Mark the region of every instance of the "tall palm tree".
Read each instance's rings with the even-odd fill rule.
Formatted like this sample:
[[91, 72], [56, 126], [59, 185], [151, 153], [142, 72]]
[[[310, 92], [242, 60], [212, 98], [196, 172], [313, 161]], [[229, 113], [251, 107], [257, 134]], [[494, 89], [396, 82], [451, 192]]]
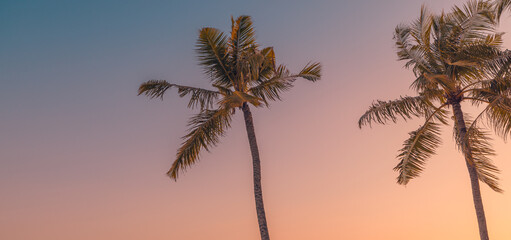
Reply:
[[150, 80], [141, 85], [138, 92], [152, 98], [161, 98], [168, 89], [177, 88], [180, 97], [190, 96], [188, 107], [193, 108], [198, 107], [200, 112], [189, 120], [189, 133], [183, 137], [184, 141], [178, 150], [176, 158], [167, 174], [173, 179], [177, 179], [179, 174], [198, 161], [199, 157], [199, 152], [203, 149], [207, 150], [218, 143], [220, 138], [230, 126], [231, 119], [237, 108], [243, 112], [253, 163], [253, 179], [255, 200], [261, 239], [269, 240], [269, 236], [262, 196], [260, 160], [250, 105], [257, 107], [262, 106], [268, 106], [269, 101], [280, 100], [281, 93], [290, 89], [297, 78], [301, 78], [314, 82], [321, 78], [321, 67], [319, 63], [309, 63], [297, 74], [292, 74], [282, 65], [276, 65], [275, 55], [272, 47], [260, 49], [255, 40], [255, 35], [252, 21], [249, 16], [241, 16], [235, 19], [231, 18], [232, 24], [230, 36], [225, 34], [217, 29], [207, 27], [200, 30], [196, 46], [200, 64], [204, 69], [214, 90], [179, 85], [170, 83], [164, 80]]
[[[385, 124], [402, 118], [406, 120], [415, 117], [421, 117], [426, 120], [418, 129], [409, 133], [409, 137], [404, 143], [398, 154], [399, 164], [393, 169], [399, 172], [397, 183], [405, 185], [423, 171], [427, 160], [441, 143], [440, 126], [448, 124], [448, 114], [452, 113], [456, 145], [463, 154], [469, 174], [481, 240], [489, 240], [479, 183], [479, 180], [495, 191], [500, 192], [497, 175], [499, 171], [489, 158], [494, 155], [488, 131], [482, 128], [480, 122], [484, 121], [499, 135], [505, 138], [511, 134], [511, 85], [509, 80], [511, 56], [507, 51], [501, 51], [502, 34], [496, 31], [496, 15], [487, 1], [470, 1], [461, 7], [455, 6], [450, 13], [437, 15], [430, 14], [424, 6], [421, 10], [420, 17], [410, 25], [397, 25], [394, 35], [398, 58], [406, 61], [405, 67], [412, 68], [416, 78], [410, 87], [417, 92], [417, 96], [407, 96], [391, 101], [376, 101], [360, 118], [358, 124], [360, 128], [373, 123]], [[472, 120], [462, 109], [462, 102], [485, 108]]]

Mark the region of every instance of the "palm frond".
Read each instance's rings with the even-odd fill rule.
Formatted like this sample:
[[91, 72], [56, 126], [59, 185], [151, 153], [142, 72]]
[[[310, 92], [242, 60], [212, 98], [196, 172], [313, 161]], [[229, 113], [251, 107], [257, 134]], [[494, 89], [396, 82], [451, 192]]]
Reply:
[[261, 50], [253, 46], [244, 52], [236, 64], [237, 76], [241, 78], [237, 82], [236, 89], [240, 91], [247, 91], [249, 88], [269, 79], [274, 75], [276, 61], [274, 52], [272, 47], [267, 47]]
[[361, 126], [369, 125], [370, 127], [372, 123], [386, 124], [389, 121], [396, 122], [400, 118], [405, 120], [410, 119], [413, 117], [424, 116], [428, 108], [428, 104], [424, 99], [424, 97], [420, 96], [412, 97], [407, 96], [391, 101], [382, 101], [378, 100], [377, 102], [372, 104], [368, 110], [361, 116], [358, 122], [359, 129], [363, 127]]
[[[441, 20], [443, 16], [438, 17], [430, 13], [428, 9], [423, 5], [421, 8], [420, 17], [412, 23], [410, 27], [410, 36], [412, 36], [414, 40], [414, 43], [410, 50], [415, 52], [416, 55], [422, 57], [429, 67], [430, 67], [429, 72], [432, 73], [437, 72], [441, 72], [444, 68], [439, 59], [438, 49], [434, 43], [436, 34], [435, 31], [438, 29], [434, 26]], [[416, 65], [414, 68], [419, 71], [423, 72], [423, 68], [419, 68], [418, 69]]]
[[452, 23], [456, 24], [460, 31], [458, 35], [461, 43], [474, 41], [475, 40], [485, 39], [487, 35], [492, 33], [495, 31], [496, 27], [495, 17], [491, 8], [491, 6], [487, 1], [475, 0], [470, 0], [461, 7], [454, 6], [449, 16]]
[[398, 25], [395, 30], [394, 35], [394, 39], [397, 50], [398, 60], [407, 60], [405, 67], [409, 67], [413, 66], [415, 72], [417, 76], [421, 75], [423, 72], [427, 72], [432, 73], [436, 71], [426, 59], [425, 52], [417, 48], [417, 38], [413, 38], [411, 34], [412, 28], [408, 26], [404, 25]]
[[505, 10], [510, 10], [511, 8], [511, 0], [498, 0], [494, 1], [494, 9], [496, 13], [496, 16], [497, 20], [500, 20], [501, 16]]
[[502, 97], [495, 100], [495, 104], [490, 105], [486, 113], [486, 118], [488, 123], [494, 130], [496, 134], [500, 136], [506, 140], [511, 134], [511, 98], [507, 97]]
[[[411, 83], [410, 88], [420, 93], [431, 92], [442, 92], [442, 94], [438, 95], [439, 96], [443, 95], [444, 91], [445, 90], [441, 89], [437, 82], [433, 81], [429, 80], [431, 79], [426, 78], [424, 73], [416, 73], [416, 79]], [[436, 95], [435, 98], [438, 98]]]
[[211, 76], [213, 84], [220, 85], [227, 87], [232, 86], [234, 77], [232, 74], [232, 66], [229, 65], [228, 60], [229, 55], [228, 52], [227, 38], [224, 33], [214, 28], [202, 28], [199, 32], [199, 36], [196, 45], [196, 51], [198, 55], [199, 64], [202, 66], [206, 75]]
[[502, 37], [504, 33], [500, 32], [500, 33], [491, 34], [487, 35], [486, 39], [485, 39], [484, 43], [490, 46], [494, 46], [498, 47], [502, 45], [503, 43], [503, 39]]
[[478, 105], [482, 103], [488, 103], [480, 115], [485, 117], [489, 126], [492, 127], [496, 134], [500, 136], [505, 140], [511, 135], [511, 89], [500, 82], [488, 81], [494, 84], [486, 84], [486, 88], [475, 89], [472, 91], [470, 100], [472, 101], [474, 105]]
[[430, 82], [429, 83], [428, 85], [433, 86], [440, 86], [446, 91], [452, 91], [456, 88], [456, 84], [452, 78], [451, 78], [445, 74], [433, 74], [425, 73], [423, 74], [426, 80]]
[[397, 179], [397, 183], [405, 185], [412, 179], [419, 176], [423, 170], [427, 159], [435, 153], [435, 149], [441, 144], [440, 131], [439, 124], [427, 120], [426, 123], [418, 129], [409, 133], [409, 138], [404, 142], [403, 147], [400, 149], [397, 157], [400, 161], [394, 170], [399, 172]]
[[250, 79], [252, 80], [251, 84], [254, 84], [250, 86], [252, 86], [256, 85], [261, 82], [269, 79], [273, 76], [276, 69], [277, 68], [276, 63], [275, 53], [274, 52], [273, 47], [266, 47], [259, 52], [263, 56], [263, 60], [258, 70], [258, 77], [256, 78]]
[[499, 179], [497, 175], [500, 171], [493, 163], [490, 157], [494, 156], [495, 152], [490, 143], [491, 139], [488, 132], [482, 130], [475, 124], [468, 121], [466, 122], [471, 125], [470, 130], [466, 132], [466, 138], [461, 138], [457, 130], [458, 129], [456, 125], [454, 131], [458, 149], [461, 150], [468, 162], [475, 167], [479, 180], [483, 182], [496, 192], [502, 192], [502, 189], [498, 185], [498, 181]]
[[256, 97], [262, 99], [265, 104], [268, 105], [268, 100], [281, 100], [280, 94], [285, 91], [290, 90], [293, 86], [293, 82], [298, 78], [303, 78], [312, 82], [320, 80], [321, 76], [321, 67], [320, 63], [309, 63], [297, 74], [292, 74], [281, 64], [273, 73], [271, 78], [267, 80], [262, 80], [258, 82], [258, 84], [250, 88], [248, 92], [253, 94]]
[[264, 57], [265, 55], [265, 61], [267, 62], [263, 63], [268, 66], [271, 69], [276, 69], [276, 65], [275, 54], [273, 47], [267, 47], [263, 49], [262, 48], [261, 53]]
[[230, 55], [229, 59], [230, 65], [234, 66], [234, 72], [236, 76], [233, 80], [238, 81], [234, 83], [237, 90], [241, 90], [240, 86], [246, 84], [245, 80], [249, 80], [243, 78], [242, 70], [244, 61], [242, 61], [246, 54], [245, 54], [247, 50], [256, 48], [255, 36], [255, 32], [252, 23], [251, 17], [247, 16], [239, 16], [236, 20], [231, 17], [232, 26], [231, 27], [231, 35], [229, 39], [229, 51]]
[[185, 171], [190, 166], [198, 161], [201, 148], [209, 152], [209, 147], [214, 146], [219, 142], [219, 138], [224, 135], [225, 131], [230, 127], [231, 117], [229, 109], [221, 108], [217, 110], [204, 110], [190, 119], [188, 124], [189, 128], [188, 131], [189, 133], [183, 137], [184, 142], [178, 150], [176, 159], [167, 173], [174, 180], [178, 178], [179, 173]]
[[200, 106], [201, 109], [205, 109], [212, 108], [214, 104], [219, 98], [220, 92], [199, 88], [179, 85], [175, 84], [171, 84], [164, 80], [150, 80], [140, 85], [138, 92], [138, 96], [139, 95], [143, 94], [151, 98], [163, 98], [164, 93], [169, 89], [173, 87], [178, 88], [178, 93], [180, 97], [184, 97], [187, 95], [192, 94], [189, 102], [188, 107], [193, 108]]
[[237, 19], [231, 18], [232, 25], [231, 28], [231, 36], [229, 42], [230, 47], [234, 55], [234, 56], [238, 55], [243, 51], [255, 44], [255, 29], [254, 31], [252, 20], [250, 16], [239, 16]]
[[272, 48], [266, 48], [261, 51], [255, 48], [247, 54], [245, 61], [242, 61], [242, 72], [245, 72], [249, 79], [244, 79], [244, 84], [242, 89], [246, 89], [250, 86], [256, 85], [259, 82], [269, 78], [274, 70], [275, 58]]
[[312, 82], [314, 82], [321, 79], [321, 67], [320, 63], [316, 62], [313, 63], [309, 63], [295, 76], [298, 77], [303, 78]]
[[498, 53], [498, 56], [494, 56], [492, 59], [485, 62], [485, 70], [492, 76], [487, 78], [493, 78], [490, 84], [495, 85], [507, 86], [511, 85], [511, 50], [507, 50], [502, 52], [502, 51]]
[[458, 64], [455, 66], [468, 66], [470, 67], [479, 66], [485, 62], [492, 60], [498, 57], [500, 53], [499, 49], [502, 43], [502, 37], [496, 37], [500, 34], [493, 34], [488, 36], [487, 34], [486, 39], [462, 45], [452, 60], [452, 62], [456, 62], [463, 61], [469, 63], [464, 65]]
[[290, 75], [289, 71], [286, 70], [284, 66], [279, 66], [275, 72], [273, 77], [268, 80], [259, 82], [256, 86], [249, 88], [248, 92], [261, 99], [262, 99], [265, 104], [268, 105], [268, 99], [273, 101], [277, 100], [281, 100], [280, 93], [291, 89], [296, 78], [296, 76]]

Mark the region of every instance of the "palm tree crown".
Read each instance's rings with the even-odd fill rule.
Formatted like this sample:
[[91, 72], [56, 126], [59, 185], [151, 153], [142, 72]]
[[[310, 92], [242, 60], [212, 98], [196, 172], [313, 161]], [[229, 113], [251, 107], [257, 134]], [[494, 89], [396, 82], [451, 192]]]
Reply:
[[151, 80], [144, 83], [139, 87], [139, 95], [144, 94], [152, 98], [161, 98], [168, 89], [177, 88], [180, 97], [190, 96], [188, 107], [193, 108], [199, 107], [200, 112], [189, 120], [189, 133], [183, 137], [184, 141], [178, 151], [176, 159], [168, 173], [171, 178], [176, 179], [181, 171], [192, 165], [198, 160], [201, 148], [207, 150], [219, 142], [219, 137], [223, 135], [230, 126], [231, 118], [235, 112], [235, 108], [241, 108], [244, 102], [256, 106], [268, 106], [269, 101], [279, 100], [282, 92], [290, 89], [297, 78], [303, 78], [313, 82], [319, 80], [321, 67], [319, 63], [311, 63], [306, 66], [297, 74], [292, 74], [282, 65], [276, 66], [275, 55], [272, 47], [260, 48], [255, 41], [255, 34], [250, 16], [241, 16], [236, 19], [232, 19], [232, 28], [230, 37], [217, 29], [207, 27], [200, 30], [196, 46], [200, 65], [204, 67], [204, 72], [211, 77], [210, 81], [214, 90], [179, 85], [170, 83], [164, 80]]

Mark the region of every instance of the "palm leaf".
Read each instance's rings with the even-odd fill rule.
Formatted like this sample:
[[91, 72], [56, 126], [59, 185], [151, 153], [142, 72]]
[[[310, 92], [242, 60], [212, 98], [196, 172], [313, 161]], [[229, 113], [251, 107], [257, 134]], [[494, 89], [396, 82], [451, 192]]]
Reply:
[[261, 51], [254, 48], [245, 58], [247, 59], [242, 63], [247, 66], [242, 67], [243, 71], [247, 73], [246, 76], [249, 76], [249, 79], [245, 79], [243, 89], [245, 89], [249, 86], [255, 85], [259, 82], [264, 80], [271, 76], [271, 75], [274, 70], [275, 59], [272, 48], [266, 48]]
[[231, 28], [231, 36], [229, 40], [229, 45], [234, 57], [236, 62], [236, 60], [246, 49], [255, 45], [255, 29], [254, 31], [252, 20], [250, 16], [239, 16], [237, 19], [231, 18], [232, 25]]
[[404, 142], [403, 147], [399, 151], [398, 158], [400, 161], [394, 170], [399, 172], [397, 179], [397, 183], [405, 185], [412, 179], [419, 176], [419, 175], [423, 170], [427, 159], [435, 153], [435, 149], [441, 144], [440, 131], [439, 124], [427, 120], [426, 123], [418, 129], [409, 133], [409, 138]]
[[281, 100], [280, 93], [291, 89], [296, 78], [296, 76], [292, 76], [283, 66], [280, 66], [274, 74], [274, 77], [270, 79], [265, 81], [260, 81], [256, 86], [249, 88], [248, 92], [261, 99], [262, 99], [265, 104], [268, 105], [268, 99], [273, 101], [277, 100]]
[[460, 29], [459, 36], [459, 42], [469, 42], [475, 40], [485, 39], [487, 35], [493, 33], [495, 30], [496, 24], [494, 15], [490, 4], [486, 1], [474, 0], [470, 0], [461, 7], [455, 6], [449, 15], [451, 22], [457, 25]]
[[448, 91], [452, 91], [455, 89], [456, 85], [454, 81], [448, 76], [444, 74], [434, 74], [424, 73], [424, 76], [426, 80], [430, 82], [429, 84], [433, 86], [440, 85], [444, 90]]
[[251, 81], [252, 86], [254, 86], [263, 81], [265, 81], [269, 79], [274, 75], [276, 68], [276, 61], [275, 54], [273, 48], [274, 47], [268, 47], [261, 50], [260, 53], [263, 57], [263, 61], [262, 62], [257, 70], [258, 74], [257, 78], [254, 77]]
[[[502, 42], [500, 37], [499, 39], [494, 39], [495, 35], [487, 35], [487, 39], [486, 39], [471, 43], [462, 45], [452, 60], [453, 63], [451, 65], [459, 66], [476, 67], [480, 66], [486, 61], [490, 61], [497, 58], [500, 52], [499, 48]], [[453, 64], [461, 61], [469, 64]]]
[[[506, 140], [508, 136], [511, 136], [511, 88], [504, 86], [499, 82], [495, 82], [491, 81], [496, 85], [490, 85], [486, 88], [478, 89], [474, 89], [471, 100], [473, 101], [473, 104], [478, 105], [481, 103], [488, 103], [485, 109], [481, 112], [480, 116], [485, 116], [488, 125], [492, 127], [496, 134], [500, 136]], [[476, 121], [481, 117], [477, 117], [475, 121]]]
[[496, 0], [495, 3], [494, 7], [496, 14], [497, 19], [498, 21], [501, 17], [502, 13], [506, 10], [507, 10], [511, 9], [511, 0]]
[[245, 58], [252, 54], [248, 54], [248, 50], [255, 50], [257, 46], [255, 40], [255, 32], [252, 23], [251, 17], [247, 16], [239, 16], [237, 19], [231, 18], [232, 23], [231, 30], [231, 35], [229, 39], [229, 54], [230, 52], [229, 62], [233, 67], [233, 74], [235, 75], [233, 84], [236, 90], [244, 90], [246, 83], [251, 79], [246, 79], [244, 73], [247, 73], [247, 71], [250, 66]]
[[486, 118], [490, 126], [494, 129], [495, 133], [505, 139], [509, 136], [511, 136], [511, 98], [507, 97], [503, 97], [499, 99], [494, 103], [490, 106], [486, 112]]
[[314, 82], [321, 79], [321, 67], [320, 63], [316, 62], [314, 63], [309, 63], [295, 76], [298, 77], [303, 78], [312, 82]]
[[414, 66], [414, 73], [431, 72], [436, 72], [434, 68], [431, 65], [426, 59], [424, 55], [425, 53], [417, 49], [417, 45], [412, 39], [411, 34], [412, 28], [408, 26], [404, 25], [398, 25], [395, 30], [394, 36], [395, 44], [398, 50], [397, 52], [398, 60], [408, 60], [404, 67]]
[[179, 96], [182, 97], [191, 94], [191, 98], [187, 107], [194, 108], [199, 105], [201, 109], [211, 108], [217, 100], [220, 94], [220, 92], [205, 89], [186, 86], [168, 83], [167, 81], [163, 80], [150, 80], [140, 85], [138, 92], [138, 96], [139, 95], [143, 94], [151, 98], [163, 98], [164, 93], [169, 89], [173, 87], [177, 88]]
[[421, 8], [421, 12], [419, 18], [413, 22], [410, 28], [410, 36], [412, 36], [414, 40], [413, 46], [410, 50], [415, 52], [415, 54], [421, 58], [428, 64], [430, 72], [441, 72], [443, 68], [442, 64], [438, 60], [438, 51], [435, 45], [433, 44], [435, 40], [433, 36], [436, 36], [435, 31], [435, 24], [437, 24], [437, 17], [431, 14], [424, 5]]
[[269, 69], [273, 69], [272, 70], [276, 69], [276, 65], [275, 54], [273, 47], [267, 47], [263, 49], [262, 48], [261, 53], [264, 57], [265, 55], [265, 61], [264, 65], [267, 65]]
[[262, 99], [265, 104], [268, 105], [268, 100], [281, 100], [280, 94], [285, 91], [290, 90], [293, 86], [293, 82], [298, 78], [303, 78], [313, 82], [318, 81], [321, 77], [321, 67], [320, 63], [309, 63], [297, 74], [292, 74], [282, 65], [277, 68], [273, 73], [273, 77], [267, 80], [263, 80], [259, 81], [257, 85], [250, 88], [248, 92], [253, 94], [256, 97]]
[[399, 99], [391, 101], [382, 101], [378, 100], [377, 102], [372, 104], [369, 109], [362, 115], [358, 122], [359, 128], [363, 126], [367, 125], [371, 126], [372, 123], [376, 123], [383, 124], [387, 123], [388, 121], [397, 122], [398, 118], [401, 118], [405, 120], [410, 119], [413, 117], [424, 116], [428, 108], [427, 103], [422, 96], [412, 97], [406, 96]]
[[500, 171], [493, 163], [490, 157], [494, 156], [495, 152], [489, 142], [491, 139], [488, 132], [482, 130], [476, 126], [476, 124], [468, 122], [471, 126], [464, 139], [458, 135], [457, 126], [455, 126], [455, 136], [458, 148], [462, 151], [469, 164], [474, 166], [478, 175], [478, 179], [488, 185], [492, 189], [497, 192], [503, 192], [498, 185], [499, 179], [497, 175]]
[[216, 145], [219, 141], [219, 138], [224, 135], [226, 129], [230, 127], [231, 117], [230, 110], [223, 108], [216, 110], [204, 110], [190, 119], [188, 124], [189, 128], [189, 133], [183, 137], [184, 142], [178, 150], [176, 159], [167, 173], [173, 180], [177, 179], [179, 173], [185, 171], [190, 166], [194, 164], [199, 159], [199, 155], [201, 148], [209, 152], [209, 147]]
[[228, 52], [227, 37], [220, 30], [213, 28], [202, 28], [199, 32], [199, 36], [196, 45], [196, 51], [198, 55], [199, 64], [202, 65], [205, 73], [212, 78], [213, 84], [220, 85], [227, 87], [232, 86], [234, 77], [232, 74], [232, 68], [228, 63]]
[[493, 78], [491, 84], [496, 84], [501, 85], [503, 84], [507, 86], [511, 85], [510, 77], [511, 73], [511, 50], [507, 50], [503, 52], [500, 52], [494, 57], [490, 60], [486, 61], [485, 66], [485, 70], [491, 74], [491, 78]]

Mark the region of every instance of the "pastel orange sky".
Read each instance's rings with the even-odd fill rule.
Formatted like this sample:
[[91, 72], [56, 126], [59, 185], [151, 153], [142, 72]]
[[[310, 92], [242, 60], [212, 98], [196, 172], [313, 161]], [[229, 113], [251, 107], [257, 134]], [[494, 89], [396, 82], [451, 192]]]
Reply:
[[[253, 110], [256, 132], [261, 155], [264, 199], [271, 238], [277, 240], [365, 240], [369, 239], [416, 240], [479, 240], [468, 174], [463, 158], [454, 146], [451, 127], [444, 128], [442, 145], [429, 161], [423, 174], [405, 187], [395, 183], [396, 173], [391, 169], [397, 164], [396, 155], [408, 133], [421, 124], [421, 120], [358, 129], [357, 121], [374, 99], [386, 100], [413, 93], [409, 88], [414, 75], [396, 60], [392, 37], [396, 24], [410, 22], [418, 16], [422, 3], [437, 13], [463, 1], [375, 0], [353, 1], [136, 1], [51, 1], [45, 2], [8, 0], [0, 2], [0, 81], [0, 240], [110, 240], [114, 239], [133, 240], [255, 240], [260, 239], [253, 196], [251, 158], [242, 115], [236, 116], [228, 133], [217, 147], [201, 154], [200, 161], [174, 182], [165, 175], [185, 134], [187, 120], [196, 111], [186, 108], [187, 99], [181, 99], [171, 90], [161, 102], [136, 95], [138, 86], [148, 79], [162, 79], [181, 84], [207, 88], [208, 82], [197, 63], [194, 48], [198, 28], [212, 26], [228, 32], [230, 17], [244, 14], [253, 16], [258, 42], [264, 46], [274, 46], [277, 60], [295, 71], [310, 61], [320, 61], [323, 66], [323, 79], [316, 83], [298, 82], [293, 90], [284, 95], [284, 101]], [[494, 240], [511, 240], [511, 145], [495, 136], [496, 164], [501, 170], [502, 195], [483, 185], [482, 191], [490, 237]], [[511, 32], [511, 20], [509, 12], [503, 19], [500, 31]], [[505, 46], [511, 49], [511, 36], [504, 35]]]

